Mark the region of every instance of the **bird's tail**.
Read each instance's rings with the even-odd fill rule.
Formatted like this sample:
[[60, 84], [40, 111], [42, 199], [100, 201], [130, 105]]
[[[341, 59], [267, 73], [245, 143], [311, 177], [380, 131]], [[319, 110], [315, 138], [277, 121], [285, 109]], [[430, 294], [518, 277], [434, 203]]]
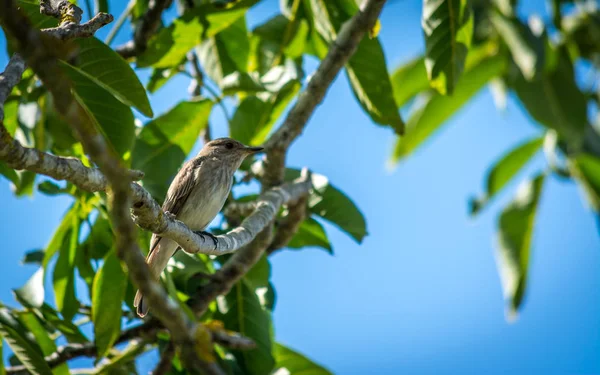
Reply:
[[[175, 241], [165, 238], [161, 238], [155, 249], [150, 253], [147, 259], [147, 262], [149, 266], [153, 277], [157, 280], [159, 279], [160, 275], [165, 268], [170, 258], [173, 256], [177, 249], [178, 245]], [[134, 306], [139, 317], [143, 318], [147, 315], [149, 308], [148, 302], [144, 298], [139, 289], [136, 293], [134, 300]]]

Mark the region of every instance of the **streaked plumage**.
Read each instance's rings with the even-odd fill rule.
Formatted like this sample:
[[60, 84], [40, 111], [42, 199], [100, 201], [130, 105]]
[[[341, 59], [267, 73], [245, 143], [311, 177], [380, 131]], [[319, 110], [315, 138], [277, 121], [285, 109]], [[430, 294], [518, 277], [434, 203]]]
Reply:
[[[227, 138], [219, 138], [206, 144], [195, 158], [185, 163], [175, 177], [169, 188], [163, 207], [163, 211], [168, 211], [194, 231], [204, 230], [216, 216], [222, 208], [232, 187], [233, 175], [247, 155], [263, 150], [262, 148], [248, 147], [234, 140]], [[170, 259], [176, 252], [178, 245], [175, 241], [152, 234], [150, 245], [150, 250], [147, 257], [147, 261], [154, 277], [158, 279]], [[140, 317], [144, 317], [147, 313], [149, 307], [138, 290], [135, 297], [134, 304]]]

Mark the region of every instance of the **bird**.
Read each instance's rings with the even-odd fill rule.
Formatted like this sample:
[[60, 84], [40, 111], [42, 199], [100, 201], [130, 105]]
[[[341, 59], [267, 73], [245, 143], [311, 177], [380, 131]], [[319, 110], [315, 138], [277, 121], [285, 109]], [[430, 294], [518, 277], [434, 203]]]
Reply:
[[[192, 230], [200, 234], [212, 237], [216, 244], [216, 238], [212, 235], [203, 231], [217, 215], [223, 207], [232, 187], [234, 174], [246, 157], [262, 151], [263, 147], [251, 147], [231, 138], [218, 138], [206, 143], [197, 155], [183, 165], [174, 178], [168, 190], [162, 209], [168, 215], [184, 223]], [[151, 238], [149, 252], [146, 259], [154, 279], [158, 280], [169, 260], [178, 250], [179, 245], [173, 240], [153, 234]], [[149, 305], [139, 289], [135, 295], [134, 306], [139, 317], [144, 318], [149, 310]]]

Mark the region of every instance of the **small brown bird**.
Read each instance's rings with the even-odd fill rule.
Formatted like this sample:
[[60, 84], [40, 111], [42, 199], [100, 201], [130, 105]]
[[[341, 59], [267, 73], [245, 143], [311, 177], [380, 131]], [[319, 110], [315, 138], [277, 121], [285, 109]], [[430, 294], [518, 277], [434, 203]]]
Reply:
[[[166, 199], [162, 207], [164, 212], [168, 212], [184, 223], [193, 231], [201, 231], [205, 229], [221, 210], [232, 187], [233, 175], [247, 156], [262, 151], [263, 147], [248, 147], [237, 141], [229, 138], [219, 138], [205, 144], [197, 156], [185, 163], [175, 177], [168, 190]], [[154, 277], [158, 279], [170, 259], [177, 251], [178, 245], [175, 241], [152, 234], [149, 253], [146, 260]], [[144, 317], [150, 308], [138, 289], [134, 300], [134, 304], [140, 317]], [[214, 237], [208, 233], [204, 234]]]

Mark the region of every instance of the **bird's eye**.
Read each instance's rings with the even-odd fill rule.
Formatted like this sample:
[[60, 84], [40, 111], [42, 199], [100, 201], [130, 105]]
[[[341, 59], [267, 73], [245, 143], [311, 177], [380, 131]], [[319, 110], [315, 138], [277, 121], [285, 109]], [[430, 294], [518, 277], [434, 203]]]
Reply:
[[229, 142], [225, 144], [225, 147], [228, 149], [232, 149], [234, 146], [232, 142]]

